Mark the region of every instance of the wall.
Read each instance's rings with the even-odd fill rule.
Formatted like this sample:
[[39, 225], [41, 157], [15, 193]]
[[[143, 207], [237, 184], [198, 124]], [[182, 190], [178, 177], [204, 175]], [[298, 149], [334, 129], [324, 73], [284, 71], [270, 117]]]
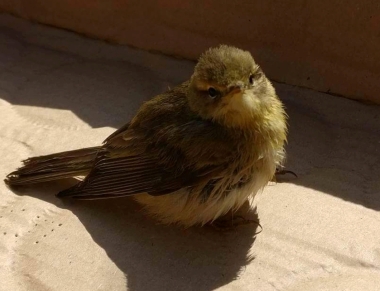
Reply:
[[0, 11], [5, 11], [35, 21], [75, 31], [86, 35], [136, 47], [194, 59], [206, 48], [221, 43], [226, 43], [250, 50], [270, 78], [277, 81], [341, 95], [352, 98], [380, 103], [380, 15], [380, 1], [372, 0], [359, 1], [355, 0], [337, 1], [326, 0], [314, 1], [299, 0], [287, 1], [272, 0], [262, 1], [255, 0], [237, 1], [204, 0], [190, 1], [154, 0], [139, 1], [135, 0], [65, 0], [0, 0]]

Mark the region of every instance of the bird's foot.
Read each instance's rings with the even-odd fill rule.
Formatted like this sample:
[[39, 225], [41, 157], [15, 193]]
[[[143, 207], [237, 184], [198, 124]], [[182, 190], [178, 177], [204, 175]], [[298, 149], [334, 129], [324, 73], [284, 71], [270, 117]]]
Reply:
[[296, 177], [296, 178], [298, 177], [296, 173], [292, 171], [288, 170], [286, 170], [283, 168], [276, 168], [276, 170], [275, 174], [272, 179], [272, 182], [277, 182], [277, 176], [283, 175], [290, 174]]
[[243, 216], [235, 216], [231, 219], [218, 219], [211, 223], [210, 225], [214, 228], [221, 231], [229, 231], [233, 230], [238, 227], [241, 226], [252, 224], [254, 224], [260, 227], [260, 231], [255, 234], [257, 234], [261, 232], [262, 231], [262, 227], [258, 221], [244, 218]]

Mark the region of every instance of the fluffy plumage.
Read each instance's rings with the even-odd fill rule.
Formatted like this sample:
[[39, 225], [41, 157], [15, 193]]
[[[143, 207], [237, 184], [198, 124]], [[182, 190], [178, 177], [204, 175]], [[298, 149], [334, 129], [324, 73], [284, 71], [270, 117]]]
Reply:
[[282, 164], [284, 157], [284, 144], [286, 140], [286, 116], [282, 104], [276, 95], [274, 88], [248, 52], [227, 45], [210, 49], [201, 56], [191, 79], [171, 90], [155, 97], [143, 105], [132, 120], [105, 140], [102, 146], [29, 159], [24, 162], [24, 166], [7, 176], [6, 182], [10, 185], [28, 184], [80, 175], [86, 175], [85, 179], [73, 187], [58, 193], [58, 197], [69, 196], [79, 199], [90, 199], [113, 198], [133, 195], [137, 201], [146, 206], [146, 209], [164, 223], [176, 223], [188, 226], [210, 222], [231, 210], [237, 210], [248, 198], [253, 196], [268, 183], [275, 173], [276, 167]]

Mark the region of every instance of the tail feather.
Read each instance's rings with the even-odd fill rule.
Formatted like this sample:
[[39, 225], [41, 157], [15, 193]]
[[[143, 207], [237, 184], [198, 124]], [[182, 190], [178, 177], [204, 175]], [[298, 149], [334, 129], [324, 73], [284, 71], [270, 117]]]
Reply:
[[92, 167], [100, 147], [91, 147], [93, 148], [88, 148], [64, 152], [43, 156], [30, 158], [23, 161], [23, 166], [15, 171], [6, 176], [5, 183], [11, 186], [14, 185], [24, 185], [33, 184], [83, 175], [88, 174]]
[[70, 197], [77, 198], [76, 195], [79, 195], [84, 194], [81, 187], [81, 182], [67, 189], [65, 189], [56, 194], [57, 197], [61, 198], [66, 197]]

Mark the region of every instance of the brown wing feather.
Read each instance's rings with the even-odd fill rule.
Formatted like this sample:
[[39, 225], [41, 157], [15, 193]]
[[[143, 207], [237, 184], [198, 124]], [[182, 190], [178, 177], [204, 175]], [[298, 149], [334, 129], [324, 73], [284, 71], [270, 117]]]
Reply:
[[[211, 166], [198, 169], [192, 168], [182, 169], [182, 164], [169, 165], [165, 165], [156, 157], [146, 153], [146, 155], [117, 158], [111, 158], [104, 157], [99, 159], [94, 168], [83, 182], [67, 190], [60, 192], [58, 196], [73, 196], [78, 199], [95, 199], [128, 196], [143, 193], [147, 193], [151, 195], [164, 195], [178, 190], [182, 188], [192, 186], [207, 178], [210, 174], [215, 177], [221, 173], [222, 167]], [[183, 160], [179, 156], [177, 160]]]
[[210, 121], [200, 120], [188, 108], [186, 98], [186, 82], [174, 91], [170, 91], [151, 100], [144, 104], [132, 122], [126, 125], [107, 138], [104, 145], [99, 153], [94, 167], [84, 181], [71, 188], [59, 193], [58, 196], [73, 196], [80, 199], [94, 199], [127, 196], [142, 193], [148, 193], [152, 195], [163, 195], [213, 179], [221, 176], [227, 163], [231, 162], [231, 151], [235, 150], [233, 142], [227, 138], [224, 129]]
[[103, 143], [107, 143], [109, 142], [115, 137], [124, 132], [129, 128], [130, 124], [131, 123], [128, 123], [126, 124], [114, 132], [109, 136], [107, 138]]

